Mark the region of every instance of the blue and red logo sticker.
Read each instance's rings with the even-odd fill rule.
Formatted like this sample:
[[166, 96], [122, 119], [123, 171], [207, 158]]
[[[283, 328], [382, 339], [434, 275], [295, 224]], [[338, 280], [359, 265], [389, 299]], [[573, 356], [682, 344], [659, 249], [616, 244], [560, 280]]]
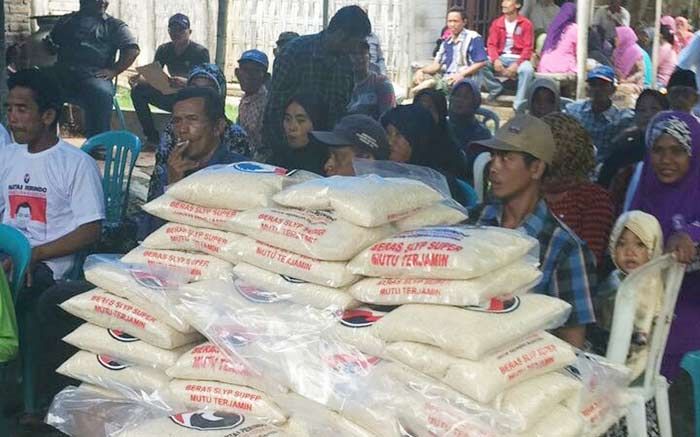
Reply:
[[521, 304], [520, 298], [516, 296], [508, 299], [504, 299], [494, 298], [490, 299], [488, 303], [484, 305], [469, 306], [465, 306], [464, 309], [474, 311], [498, 314], [512, 313], [519, 308]]
[[340, 321], [341, 325], [351, 328], [361, 328], [370, 327], [384, 316], [388, 311], [377, 310], [367, 307], [359, 307], [361, 308], [352, 309], [344, 311], [340, 317]]
[[274, 174], [283, 176], [287, 174], [287, 170], [283, 168], [260, 163], [248, 161], [245, 161], [232, 164], [231, 167], [238, 171], [247, 173], [266, 174]]
[[128, 343], [140, 341], [139, 339], [124, 332], [120, 330], [107, 329], [108, 334], [115, 340], [121, 342]]
[[170, 420], [174, 423], [184, 428], [204, 431], [211, 430], [224, 430], [233, 429], [242, 425], [245, 421], [245, 417], [241, 415], [233, 413], [211, 412], [193, 412], [189, 413], [182, 413], [170, 416]]
[[282, 300], [278, 294], [270, 291], [263, 290], [254, 286], [246, 284], [240, 281], [236, 281], [236, 287], [239, 292], [239, 294], [247, 300], [256, 303], [266, 304], [267, 303], [273, 303]]
[[100, 365], [105, 368], [109, 370], [115, 371], [119, 371], [125, 369], [129, 366], [122, 363], [118, 361], [114, 358], [108, 355], [96, 355], [97, 360]]

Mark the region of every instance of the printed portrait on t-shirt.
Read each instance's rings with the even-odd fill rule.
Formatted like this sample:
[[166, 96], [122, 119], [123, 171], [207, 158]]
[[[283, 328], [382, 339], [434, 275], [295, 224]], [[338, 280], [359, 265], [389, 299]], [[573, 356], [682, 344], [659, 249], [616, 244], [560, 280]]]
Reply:
[[43, 240], [46, 236], [47, 212], [47, 187], [32, 186], [30, 174], [24, 176], [23, 184], [11, 183], [8, 187], [8, 203], [9, 221], [6, 214], [6, 223], [21, 231], [29, 240]]

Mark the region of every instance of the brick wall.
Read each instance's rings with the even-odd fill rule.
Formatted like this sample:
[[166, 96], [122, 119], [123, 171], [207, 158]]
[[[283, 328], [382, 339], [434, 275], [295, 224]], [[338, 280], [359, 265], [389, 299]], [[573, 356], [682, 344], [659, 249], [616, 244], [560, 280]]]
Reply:
[[5, 10], [5, 20], [6, 44], [8, 45], [14, 43], [30, 34], [30, 21], [29, 17], [31, 13], [31, 0], [5, 0], [4, 4]]

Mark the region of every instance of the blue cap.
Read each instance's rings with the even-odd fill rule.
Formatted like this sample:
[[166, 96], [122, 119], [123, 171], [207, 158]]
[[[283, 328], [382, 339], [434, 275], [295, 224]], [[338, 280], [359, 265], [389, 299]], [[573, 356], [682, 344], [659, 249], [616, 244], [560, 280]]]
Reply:
[[605, 65], [600, 65], [589, 72], [587, 76], [587, 80], [589, 81], [593, 79], [601, 79], [615, 84], [615, 74], [614, 70], [610, 67]]
[[263, 52], [259, 50], [255, 49], [251, 49], [244, 52], [243, 53], [238, 61], [239, 64], [244, 61], [250, 61], [255, 62], [264, 66], [266, 70], [269, 66], [269, 61], [267, 55]]
[[170, 17], [168, 24], [168, 26], [173, 26], [171, 25], [175, 24], [185, 29], [189, 29], [190, 27], [190, 22], [189, 18], [185, 15], [181, 13], [177, 13]]

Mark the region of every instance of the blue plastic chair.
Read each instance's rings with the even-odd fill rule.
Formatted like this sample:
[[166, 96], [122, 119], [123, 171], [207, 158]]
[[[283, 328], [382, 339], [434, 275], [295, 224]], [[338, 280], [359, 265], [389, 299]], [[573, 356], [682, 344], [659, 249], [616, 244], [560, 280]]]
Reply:
[[24, 283], [24, 276], [31, 260], [31, 247], [29, 242], [25, 236], [19, 231], [11, 226], [0, 224], [0, 252], [9, 255], [12, 260], [13, 266], [13, 273], [10, 279], [9, 284], [13, 294], [13, 300], [16, 302], [19, 293]]
[[[480, 122], [490, 130], [492, 134], [500, 128], [500, 119], [497, 114], [493, 111], [483, 107], [479, 107], [475, 113]], [[494, 126], [490, 126], [491, 123]]]
[[80, 149], [88, 153], [100, 149], [105, 151], [105, 163], [103, 179], [103, 188], [105, 199], [106, 218], [102, 227], [115, 227], [121, 224], [126, 212], [132, 173], [141, 150], [142, 144], [139, 138], [131, 132], [125, 131], [110, 131], [95, 136], [87, 140]]
[[477, 193], [472, 186], [465, 181], [458, 178], [456, 178], [457, 185], [464, 194], [467, 201], [466, 207], [469, 208], [473, 207], [477, 205], [479, 200]]
[[694, 414], [695, 422], [695, 436], [700, 437], [700, 351], [695, 351], [691, 352], [688, 352], [683, 358], [681, 362], [681, 366], [691, 377], [693, 388]]

